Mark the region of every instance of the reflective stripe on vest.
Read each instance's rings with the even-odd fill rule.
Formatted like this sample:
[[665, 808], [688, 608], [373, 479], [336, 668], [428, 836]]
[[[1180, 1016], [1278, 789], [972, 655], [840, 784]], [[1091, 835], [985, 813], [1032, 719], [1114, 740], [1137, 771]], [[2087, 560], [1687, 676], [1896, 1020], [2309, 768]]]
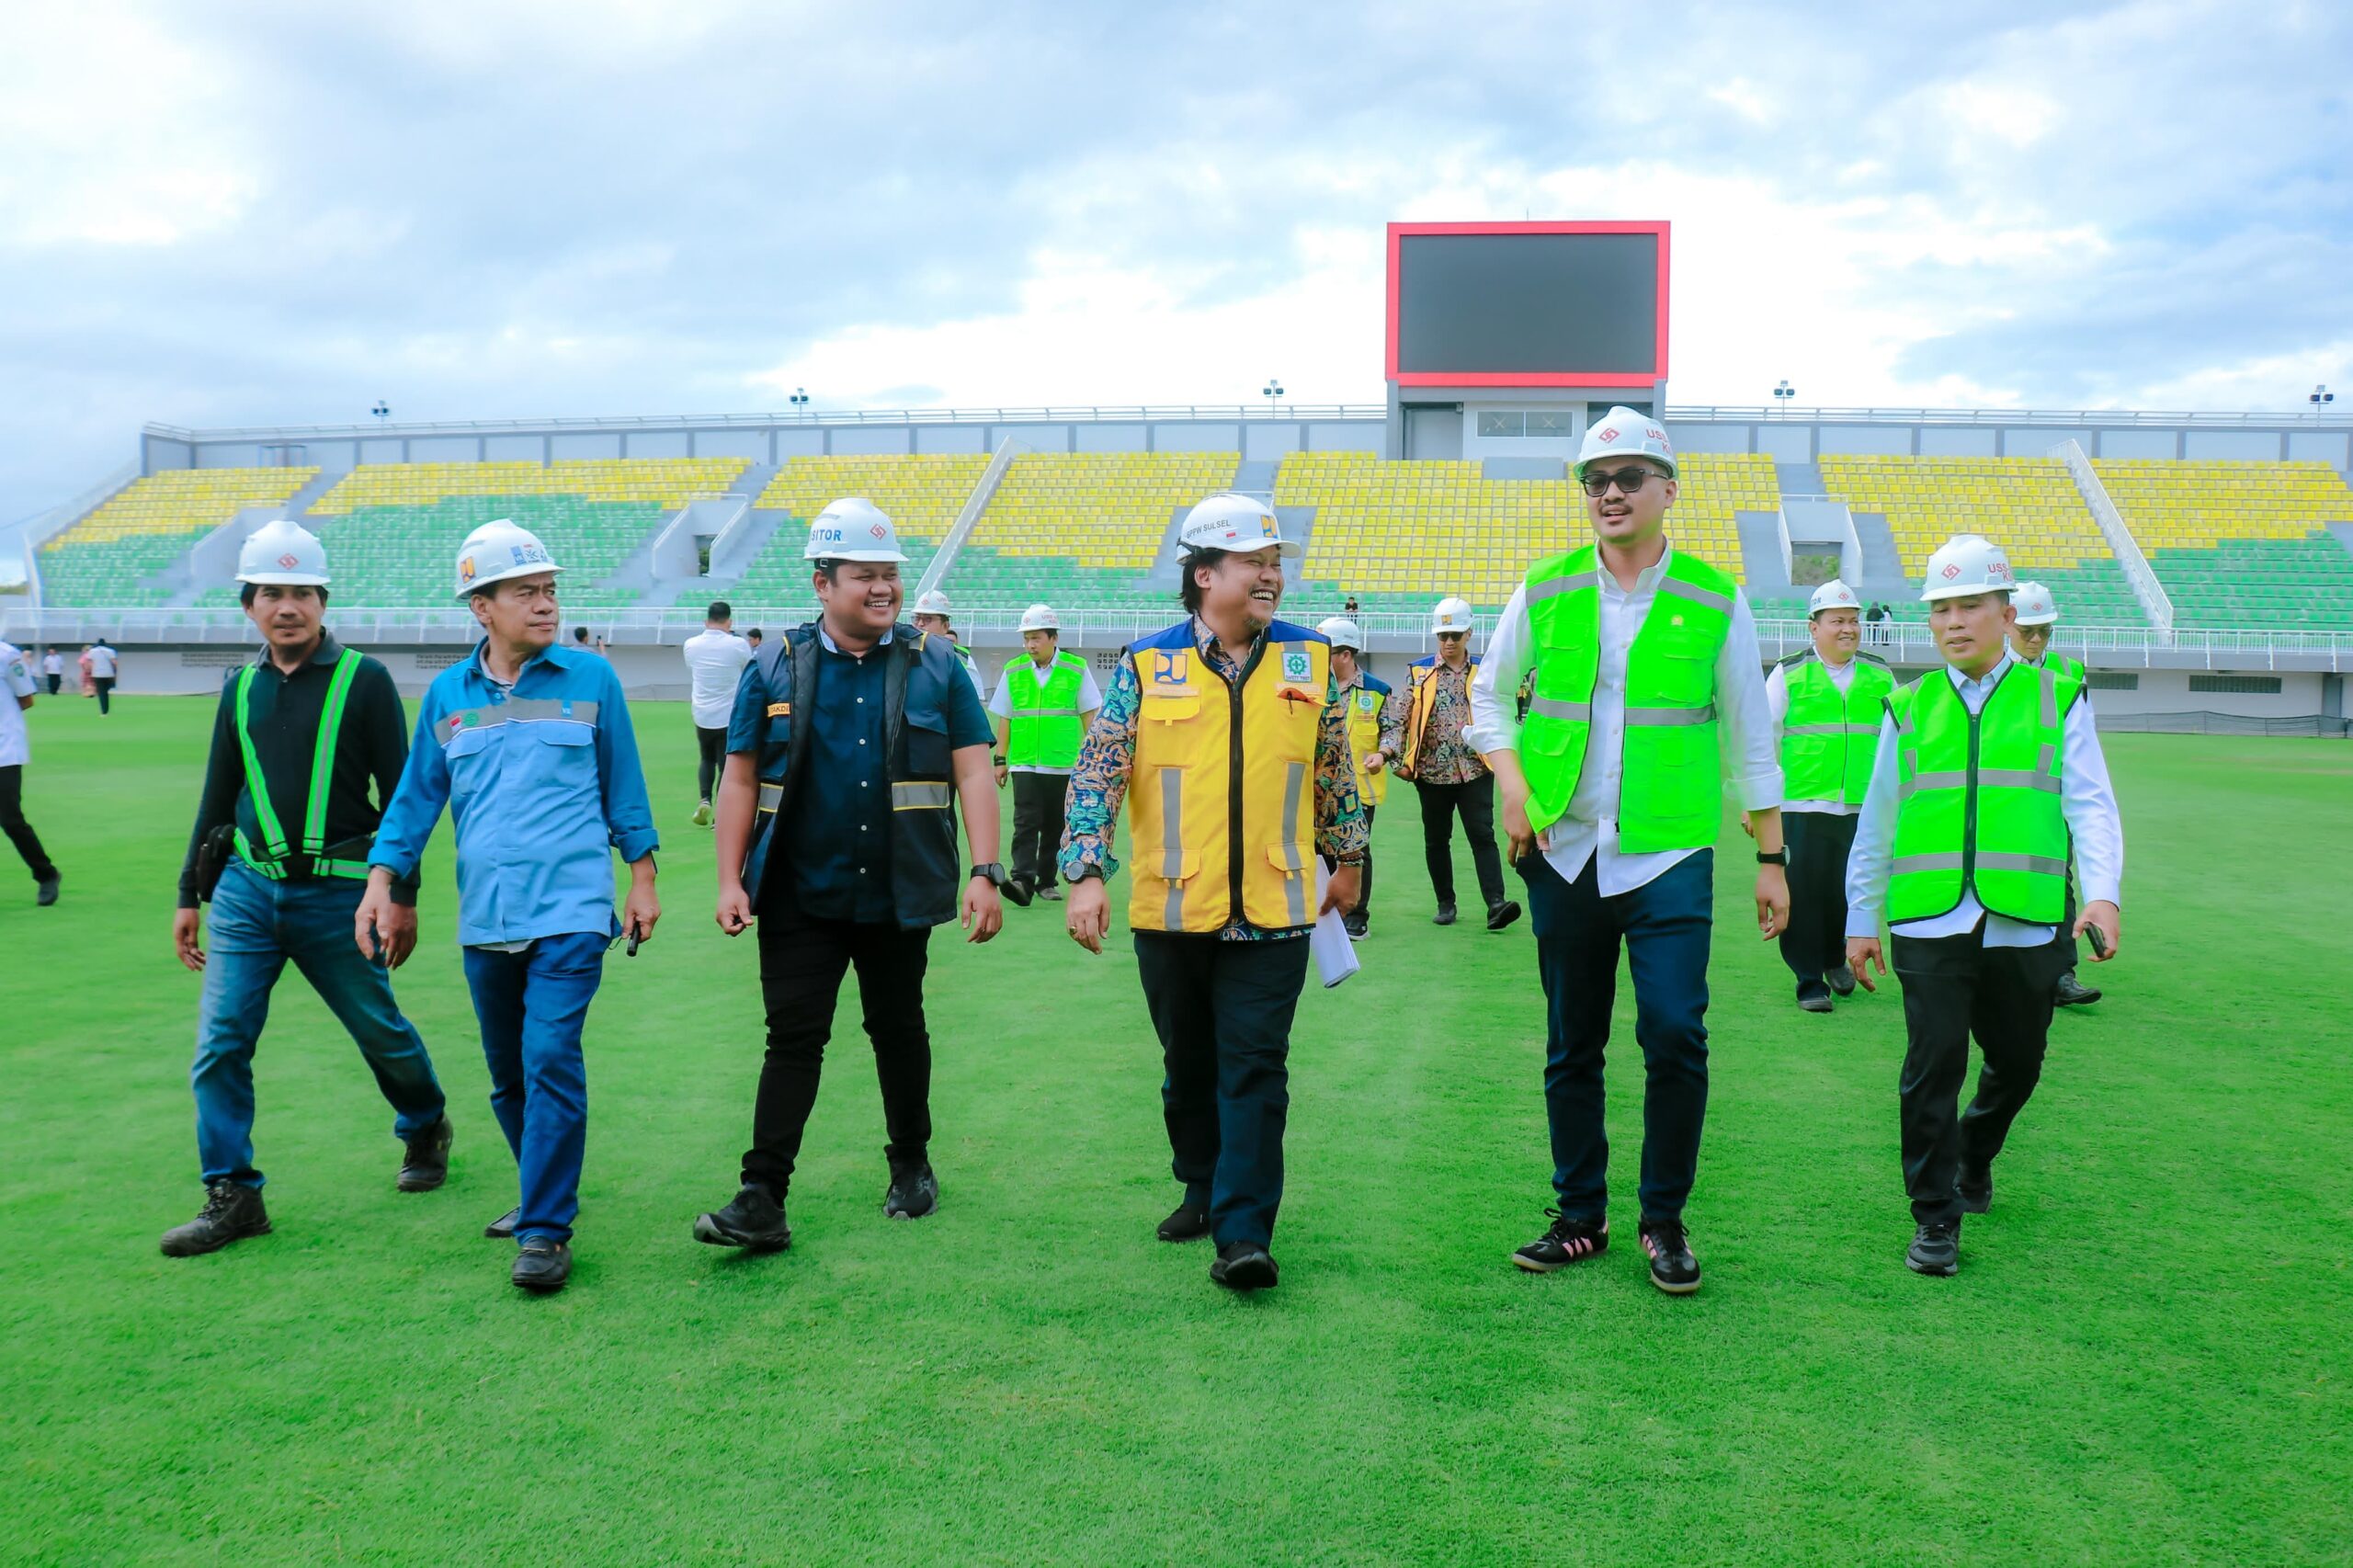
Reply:
[[1010, 715], [1007, 756], [1011, 766], [1063, 768], [1074, 767], [1084, 737], [1078, 708], [1085, 661], [1076, 653], [1058, 652], [1042, 682], [1033, 660], [1025, 655], [1007, 666]]
[[[324, 858], [325, 827], [335, 749], [349, 691], [363, 656], [354, 649], [341, 649], [332, 671], [314, 744], [300, 853], [310, 858], [314, 874], [365, 880], [369, 872], [366, 863]], [[248, 665], [240, 674], [236, 688], [234, 718], [247, 788], [265, 842], [258, 854], [240, 829], [233, 834], [237, 852], [249, 868], [269, 880], [283, 880], [292, 850], [269, 795], [267, 782], [250, 732], [250, 691], [258, 665]]]
[[1358, 793], [1367, 804], [1377, 805], [1385, 800], [1388, 774], [1386, 767], [1380, 774], [1367, 771], [1364, 758], [1378, 749], [1384, 694], [1361, 684], [1342, 692]]
[[[1688, 554], [1670, 552], [1649, 609], [1629, 649], [1618, 821], [1620, 846], [1630, 854], [1699, 847], [1714, 843], [1722, 816], [1714, 667], [1729, 631], [1734, 585], [1722, 573]], [[1540, 833], [1564, 815], [1585, 765], [1600, 653], [1600, 582], [1597, 548], [1590, 545], [1532, 568], [1524, 585], [1533, 640], [1535, 687], [1520, 733], [1519, 756], [1529, 788], [1529, 825]]]
[[1782, 731], [1781, 763], [1785, 776], [1785, 796], [1791, 801], [1837, 801], [1859, 808], [1868, 791], [1885, 702], [1895, 687], [1893, 676], [1884, 667], [1857, 656], [1848, 667], [1853, 672], [1843, 693], [1819, 656], [1810, 652], [1802, 661], [1782, 666], [1788, 702]]
[[1313, 773], [1318, 732], [1329, 692], [1328, 645], [1319, 640], [1262, 642], [1237, 690], [1192, 648], [1135, 647], [1142, 687], [1129, 803], [1133, 859], [1130, 922], [1137, 929], [1210, 933], [1223, 929], [1236, 915], [1261, 928], [1300, 927], [1313, 922]]
[[1972, 715], [1944, 670], [1936, 670], [1901, 688], [1888, 703], [1898, 727], [1898, 812], [1892, 861], [1888, 919], [1896, 924], [1949, 914], [1971, 892], [1989, 912], [2034, 925], [2055, 925], [2063, 913], [2069, 839], [2062, 805], [2063, 717], [2082, 688], [2071, 676], [2013, 661], [1977, 715]]

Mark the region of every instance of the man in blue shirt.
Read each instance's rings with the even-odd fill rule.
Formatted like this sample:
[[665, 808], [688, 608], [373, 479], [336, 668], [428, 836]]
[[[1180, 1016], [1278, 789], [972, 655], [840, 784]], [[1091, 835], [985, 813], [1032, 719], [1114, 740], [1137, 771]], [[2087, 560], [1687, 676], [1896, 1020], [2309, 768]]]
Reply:
[[[772, 641], [745, 671], [738, 688], [717, 810], [718, 925], [733, 937], [756, 919], [767, 1043], [738, 1195], [723, 1209], [699, 1216], [694, 1233], [703, 1242], [772, 1252], [790, 1244], [783, 1202], [813, 1101], [842, 979], [856, 965], [866, 1030], [874, 1050], [888, 1129], [886, 1217], [915, 1220], [935, 1211], [939, 1189], [928, 1161], [930, 1046], [922, 1001], [930, 927], [961, 918], [972, 942], [987, 942], [1000, 927], [997, 800], [991, 764], [992, 726], [950, 643], [896, 621], [903, 596], [896, 534], [888, 517], [862, 499], [835, 502], [813, 523], [807, 547], [822, 618]], [[951, 801], [960, 801], [978, 864], [961, 872]]]
[[[587, 1108], [581, 1033], [608, 945], [624, 928], [634, 941], [650, 937], [660, 913], [654, 889], [657, 838], [623, 691], [611, 664], [591, 653], [558, 648], [557, 567], [536, 537], [503, 519], [478, 528], [460, 549], [456, 582], [486, 635], [471, 658], [443, 672], [426, 690], [408, 765], [375, 840], [368, 893], [358, 914], [358, 941], [370, 957], [393, 918], [391, 890], [396, 879], [410, 879], [446, 803], [456, 825], [460, 944], [493, 1086], [492, 1108], [519, 1164], [520, 1203], [487, 1233], [518, 1239], [514, 1284], [550, 1292], [568, 1279]], [[620, 920], [615, 918], [611, 848], [629, 864], [631, 886]]]

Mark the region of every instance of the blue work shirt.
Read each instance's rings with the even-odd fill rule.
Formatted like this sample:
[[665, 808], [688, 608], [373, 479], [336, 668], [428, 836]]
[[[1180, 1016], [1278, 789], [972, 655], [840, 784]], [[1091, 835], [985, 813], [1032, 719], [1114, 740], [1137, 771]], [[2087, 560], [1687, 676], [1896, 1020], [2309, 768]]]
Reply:
[[551, 646], [524, 664], [511, 694], [489, 678], [479, 643], [472, 656], [438, 675], [425, 696], [406, 767], [377, 833], [369, 863], [411, 879], [446, 803], [455, 823], [460, 942], [472, 947], [585, 932], [618, 935], [610, 849], [632, 862], [655, 850], [658, 841], [624, 694], [611, 663], [593, 653]]

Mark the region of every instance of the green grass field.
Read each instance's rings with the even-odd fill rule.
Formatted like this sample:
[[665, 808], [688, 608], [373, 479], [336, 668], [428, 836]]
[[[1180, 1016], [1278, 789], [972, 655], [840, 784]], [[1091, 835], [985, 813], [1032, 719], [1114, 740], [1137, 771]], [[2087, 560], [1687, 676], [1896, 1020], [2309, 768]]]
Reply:
[[696, 1244], [690, 1220], [732, 1194], [761, 1048], [754, 949], [711, 926], [710, 837], [690, 825], [692, 748], [681, 706], [640, 708], [665, 840], [661, 935], [633, 961], [614, 954], [589, 1028], [592, 1132], [572, 1288], [539, 1301], [505, 1282], [512, 1250], [478, 1234], [513, 1199], [454, 943], [445, 827], [401, 997], [434, 1049], [459, 1131], [451, 1182], [435, 1195], [394, 1193], [398, 1144], [354, 1049], [290, 971], [259, 1054], [259, 1148], [276, 1233], [199, 1260], [160, 1256], [154, 1237], [199, 1204], [187, 1069], [198, 988], [168, 949], [173, 885], [201, 768], [210, 703], [129, 698], [108, 722], [71, 698], [36, 710], [27, 806], [67, 874], [63, 905], [39, 912], [15, 859], [0, 855], [0, 1560], [47, 1562], [2280, 1563], [2353, 1561], [2353, 748], [2332, 742], [2114, 737], [2109, 746], [2129, 823], [2126, 946], [2100, 1007], [2059, 1017], [2044, 1084], [2004, 1155], [1997, 1211], [1969, 1222], [1957, 1279], [1914, 1278], [1895, 1147], [1900, 1001], [1860, 996], [1827, 1020], [1799, 1014], [1726, 858], [1712, 985], [1714, 1095], [1691, 1227], [1709, 1282], [1688, 1301], [1654, 1291], [1631, 1240], [1641, 1075], [1622, 984], [1612, 1105], [1618, 1248], [1545, 1278], [1507, 1266], [1549, 1198], [1540, 1095], [1541, 1013], [1529, 932], [1430, 927], [1411, 792], [1392, 800], [1366, 972], [1300, 1010], [1279, 1290], [1238, 1301], [1207, 1283], [1208, 1249], [1151, 1239], [1171, 1201], [1151, 1032], [1125, 948], [1088, 960], [1040, 905], [987, 949], [936, 939], [930, 997], [942, 1213], [915, 1225], [882, 1221], [880, 1106], [851, 1005], [792, 1198], [792, 1250], [756, 1260]]

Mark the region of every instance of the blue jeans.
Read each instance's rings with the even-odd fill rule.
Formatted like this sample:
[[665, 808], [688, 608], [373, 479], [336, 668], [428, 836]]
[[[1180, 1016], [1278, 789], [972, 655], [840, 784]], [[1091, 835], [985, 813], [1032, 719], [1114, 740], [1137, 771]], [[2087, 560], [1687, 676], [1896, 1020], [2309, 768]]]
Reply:
[[1521, 862], [1549, 1012], [1545, 1096], [1559, 1209], [1568, 1218], [1599, 1220], [1606, 1214], [1608, 1145], [1604, 1121], [1603, 1065], [1622, 939], [1636, 992], [1636, 1039], [1644, 1055], [1647, 1077], [1639, 1196], [1644, 1220], [1679, 1218], [1693, 1185], [1707, 1097], [1707, 977], [1712, 915], [1712, 849], [1702, 849], [1638, 890], [1608, 897], [1598, 892], [1597, 857], [1571, 885], [1539, 853]]
[[195, 1059], [191, 1071], [200, 1161], [206, 1185], [225, 1179], [259, 1188], [265, 1178], [254, 1165], [251, 1137], [255, 1110], [251, 1059], [267, 1020], [272, 991], [290, 958], [358, 1045], [395, 1117], [393, 1132], [404, 1139], [433, 1124], [443, 1113], [445, 1102], [424, 1042], [397, 1007], [386, 970], [362, 957], [354, 941], [355, 916], [366, 884], [347, 878], [273, 882], [233, 862], [222, 872], [211, 907]]
[[587, 1104], [582, 1038], [586, 1012], [598, 986], [609, 937], [602, 932], [544, 937], [517, 953], [468, 948], [463, 950], [464, 969], [479, 1022], [492, 1088], [491, 1107], [518, 1164], [520, 1194], [516, 1237], [568, 1241], [578, 1208], [577, 1190], [584, 1158]]

